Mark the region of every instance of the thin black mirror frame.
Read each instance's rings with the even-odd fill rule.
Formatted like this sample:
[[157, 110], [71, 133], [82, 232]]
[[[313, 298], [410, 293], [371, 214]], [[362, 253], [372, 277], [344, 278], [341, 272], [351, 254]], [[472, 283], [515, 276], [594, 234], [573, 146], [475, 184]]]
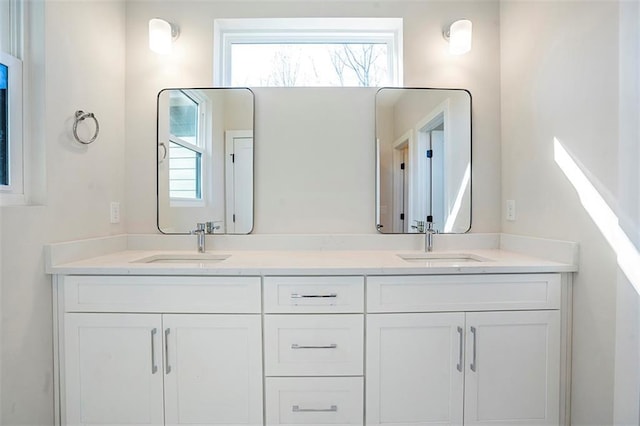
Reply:
[[[160, 180], [159, 166], [160, 162], [159, 145], [159, 131], [160, 121], [159, 117], [160, 97], [163, 92], [173, 90], [246, 90], [252, 95], [252, 128], [255, 148], [255, 133], [256, 111], [255, 94], [251, 88], [247, 87], [181, 87], [179, 88], [173, 87], [161, 89], [156, 96], [156, 135], [155, 142], [156, 160], [155, 164], [156, 174], [156, 227], [161, 234], [168, 235], [190, 235], [190, 232], [166, 232], [161, 229], [160, 224], [160, 196], [159, 192]], [[237, 234], [238, 235], [247, 235], [253, 232], [255, 225], [255, 158], [256, 156], [254, 147], [252, 158], [253, 164], [252, 183], [253, 189], [252, 198], [254, 202], [252, 204], [252, 219], [251, 228], [247, 234]], [[226, 233], [214, 234], [217, 235], [226, 235]]]
[[379, 234], [400, 235], [412, 233], [382, 232], [380, 223], [378, 223], [380, 215], [380, 208], [379, 167], [380, 162], [378, 144], [378, 127], [377, 112], [378, 96], [381, 91], [391, 89], [408, 90], [437, 90], [462, 91], [467, 93], [469, 97], [469, 124], [470, 128], [469, 149], [470, 174], [469, 187], [469, 226], [464, 232], [448, 233], [446, 234], [461, 234], [468, 233], [472, 230], [473, 216], [473, 98], [470, 90], [461, 88], [416, 87], [398, 87], [387, 86], [378, 88], [375, 95], [374, 108], [374, 138], [375, 160], [374, 168], [375, 178], [375, 224], [376, 230]]

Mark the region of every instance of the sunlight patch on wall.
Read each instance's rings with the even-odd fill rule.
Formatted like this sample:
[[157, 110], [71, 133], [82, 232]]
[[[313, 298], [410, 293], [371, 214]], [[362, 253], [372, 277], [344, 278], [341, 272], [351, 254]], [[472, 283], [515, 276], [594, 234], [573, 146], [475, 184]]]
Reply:
[[443, 233], [450, 233], [452, 230], [458, 216], [460, 212], [462, 201], [464, 194], [467, 190], [470, 180], [470, 171], [471, 164], [469, 163], [466, 168], [462, 181], [460, 186], [453, 206], [445, 224]]
[[620, 226], [617, 216], [562, 145], [558, 140], [554, 137], [554, 157], [555, 161], [578, 193], [581, 203], [616, 254], [618, 265], [640, 295], [640, 254], [634, 244]]

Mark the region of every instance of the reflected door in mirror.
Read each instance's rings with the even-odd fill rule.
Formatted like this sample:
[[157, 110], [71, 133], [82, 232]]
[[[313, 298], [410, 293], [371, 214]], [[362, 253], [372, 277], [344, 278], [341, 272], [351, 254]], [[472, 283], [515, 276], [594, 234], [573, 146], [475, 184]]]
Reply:
[[459, 233], [469, 231], [471, 220], [471, 97], [467, 91], [459, 89], [420, 89], [382, 88], [376, 96], [377, 190], [376, 217], [378, 231], [388, 233], [401, 233], [424, 232], [427, 216], [433, 216], [433, 226], [438, 232]]

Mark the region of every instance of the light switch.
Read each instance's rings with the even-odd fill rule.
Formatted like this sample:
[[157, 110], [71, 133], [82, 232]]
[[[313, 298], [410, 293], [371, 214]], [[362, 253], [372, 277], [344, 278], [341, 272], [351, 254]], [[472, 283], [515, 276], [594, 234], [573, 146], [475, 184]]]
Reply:
[[110, 203], [110, 223], [115, 224], [120, 223], [120, 203], [115, 201]]
[[515, 221], [516, 219], [516, 205], [515, 200], [506, 200], [506, 220], [511, 221]]

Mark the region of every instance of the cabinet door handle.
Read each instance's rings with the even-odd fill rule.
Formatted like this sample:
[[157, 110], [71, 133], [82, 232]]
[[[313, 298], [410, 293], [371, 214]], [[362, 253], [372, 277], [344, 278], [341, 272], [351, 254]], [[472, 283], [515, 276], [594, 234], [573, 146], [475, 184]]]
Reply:
[[463, 330], [461, 327], [457, 327], [457, 331], [459, 335], [459, 360], [457, 366], [457, 370], [462, 373], [463, 365], [463, 343], [464, 345], [463, 336]]
[[151, 368], [152, 374], [156, 374], [158, 370], [158, 368], [155, 357], [155, 337], [157, 333], [157, 328], [153, 328], [151, 331]]
[[332, 405], [328, 408], [302, 408], [301, 409], [299, 405], [293, 405], [292, 407], [292, 411], [295, 412], [335, 412], [339, 411], [337, 405]]
[[170, 329], [168, 328], [166, 329], [165, 330], [165, 359], [165, 374], [169, 374], [171, 371], [171, 367], [169, 361], [169, 342], [168, 344], [169, 339], [168, 338], [170, 333]]
[[473, 344], [472, 361], [470, 365], [470, 369], [474, 372], [478, 371], [477, 370], [477, 332], [476, 328], [472, 326], [470, 330], [473, 336]]
[[292, 299], [316, 298], [337, 298], [338, 294], [336, 293], [322, 294], [304, 294], [292, 293], [291, 296]]
[[292, 344], [290, 349], [335, 349], [337, 348], [337, 344], [333, 344], [317, 346], [307, 345]]

